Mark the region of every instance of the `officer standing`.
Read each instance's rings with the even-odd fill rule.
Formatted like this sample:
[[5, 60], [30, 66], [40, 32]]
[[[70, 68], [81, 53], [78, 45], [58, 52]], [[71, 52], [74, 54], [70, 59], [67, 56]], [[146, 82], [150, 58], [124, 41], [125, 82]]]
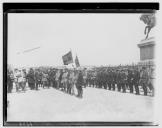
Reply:
[[67, 79], [68, 75], [68, 71], [65, 69], [64, 68], [63, 73], [61, 82], [63, 85], [63, 91], [66, 92], [67, 92], [67, 87], [68, 77]]
[[89, 71], [87, 71], [87, 86], [89, 86], [90, 88], [91, 84], [91, 72]]
[[112, 87], [113, 77], [112, 78], [113, 73], [112, 70], [108, 70], [107, 78], [108, 77], [107, 79], [108, 83], [108, 88], [110, 91]]
[[13, 73], [8, 70], [7, 71], [7, 92], [10, 93], [12, 92], [13, 86], [14, 76], [13, 78]]
[[77, 97], [78, 96], [80, 98], [84, 97], [83, 96], [83, 88], [82, 87], [84, 83], [83, 75], [81, 71], [79, 71], [77, 82], [76, 86], [78, 93]]
[[100, 68], [99, 71], [98, 70], [96, 78], [97, 82], [97, 88], [102, 88], [102, 72]]
[[114, 92], [115, 90], [115, 86], [117, 83], [117, 70], [116, 72], [114, 68], [111, 72], [111, 80], [112, 78], [111, 83], [113, 90]]
[[148, 74], [146, 70], [146, 67], [143, 67], [140, 75], [140, 83], [143, 88], [144, 94], [146, 97], [147, 95], [147, 84], [148, 78]]
[[118, 91], [121, 91], [121, 74], [120, 70], [117, 70], [117, 85]]
[[123, 91], [124, 94], [126, 91], [125, 83], [126, 77], [124, 70], [121, 70], [121, 75], [120, 73], [121, 77], [121, 80], [120, 81], [121, 87]]
[[50, 74], [51, 76], [50, 75], [51, 79], [52, 85], [55, 89], [56, 87], [56, 83], [55, 79], [56, 75], [56, 71], [53, 69], [52, 68], [52, 73]]
[[133, 77], [132, 70], [128, 70], [128, 84], [130, 91], [130, 93], [133, 93], [133, 82], [132, 84]]
[[56, 86], [57, 84], [56, 88], [59, 89], [59, 85], [60, 83], [59, 79], [61, 74], [59, 69], [58, 71], [57, 69], [56, 78], [55, 76]]
[[35, 82], [36, 86], [35, 89], [38, 90], [39, 80], [39, 73], [38, 69], [36, 69], [35, 76]]
[[50, 88], [49, 87], [48, 78], [48, 75], [45, 71], [42, 76], [43, 88], [46, 87]]
[[88, 75], [87, 70], [88, 69], [84, 68], [83, 73], [84, 85], [84, 89], [87, 85], [88, 87], [88, 77], [87, 79]]
[[139, 90], [139, 86], [140, 74], [138, 70], [136, 69], [135, 68], [133, 75], [133, 81], [132, 81], [135, 89], [136, 95], [139, 95], [140, 94]]
[[149, 70], [151, 70], [149, 78], [149, 82], [148, 82], [150, 90], [152, 90], [152, 96], [154, 96], [154, 86], [155, 74], [155, 70], [152, 66], [151, 69]]
[[35, 85], [35, 76], [34, 71], [31, 67], [28, 74], [27, 73], [27, 78], [30, 89], [33, 90]]

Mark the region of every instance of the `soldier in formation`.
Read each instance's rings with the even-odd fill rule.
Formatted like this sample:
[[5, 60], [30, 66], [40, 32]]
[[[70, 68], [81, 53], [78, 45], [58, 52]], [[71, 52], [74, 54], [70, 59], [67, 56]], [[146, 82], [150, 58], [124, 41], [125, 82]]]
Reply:
[[143, 89], [144, 93], [144, 95], [147, 95], [148, 91], [147, 93], [147, 86], [148, 76], [148, 72], [147, 72], [145, 67], [143, 67], [140, 74], [140, 83]]
[[45, 88], [49, 88], [52, 87], [62, 91], [71, 95], [75, 95], [75, 87], [77, 91], [77, 96], [81, 98], [83, 95], [83, 87], [92, 87], [109, 90], [117, 91], [125, 93], [129, 91], [130, 93], [134, 93], [138, 95], [140, 94], [140, 90], [142, 89], [144, 93], [144, 95], [148, 95], [148, 91], [154, 92], [153, 80], [154, 78], [153, 73], [153, 69], [152, 69], [148, 71], [144, 66], [141, 71], [136, 67], [132, 68], [112, 67], [99, 67], [101, 68], [96, 68], [89, 70], [85, 69], [81, 70], [75, 69], [61, 69], [47, 68], [43, 69], [39, 68], [36, 69], [30, 68], [29, 72], [23, 71], [25, 75], [20, 75], [19, 69], [15, 69], [14, 74], [14, 80], [11, 80], [11, 78], [9, 74], [8, 77], [8, 91], [11, 92], [13, 83], [11, 82], [14, 81], [16, 86], [16, 90], [18, 91], [20, 87], [20, 80], [21, 76], [24, 76], [23, 77], [28, 84], [30, 89], [33, 90], [38, 90], [39, 87]]
[[10, 93], [12, 92], [14, 79], [13, 72], [8, 69], [7, 72], [7, 92]]
[[[115, 67], [117, 68], [103, 68], [90, 70], [87, 74], [88, 74], [88, 79], [87, 77], [88, 83], [87, 87], [88, 86], [91, 87], [102, 88], [111, 90], [115, 91], [116, 89], [120, 92], [126, 93], [127, 89], [130, 93], [134, 93], [134, 91], [136, 95], [139, 95], [140, 93], [140, 87], [141, 87], [144, 93], [144, 95], [148, 95], [148, 90], [150, 90], [150, 93], [151, 91], [153, 96], [154, 89], [153, 82], [151, 82], [155, 79], [153, 75], [153, 69], [149, 71], [147, 71], [146, 67], [143, 67], [141, 71], [137, 68], [139, 67], [129, 68], [125, 68], [119, 67], [121, 68]], [[94, 72], [96, 72], [96, 75], [94, 75]]]
[[76, 84], [77, 92], [78, 90], [78, 95], [76, 95], [80, 98], [84, 97], [83, 96], [83, 88], [82, 87], [84, 83], [83, 74], [81, 71], [79, 71], [77, 80]]
[[29, 73], [28, 71], [27, 78], [28, 84], [30, 89], [33, 90], [35, 87], [35, 74], [33, 68], [30, 68]]

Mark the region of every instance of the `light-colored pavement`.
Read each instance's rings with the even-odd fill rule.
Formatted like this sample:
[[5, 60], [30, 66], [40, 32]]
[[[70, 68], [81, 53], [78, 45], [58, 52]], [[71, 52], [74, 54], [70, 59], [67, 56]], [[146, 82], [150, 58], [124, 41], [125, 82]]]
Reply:
[[10, 101], [7, 113], [7, 120], [10, 121], [127, 121], [125, 122], [132, 121], [153, 121], [154, 110], [153, 105], [154, 98], [149, 96], [144, 96], [127, 93], [121, 93], [116, 91], [112, 91], [101, 89], [86, 87], [84, 90], [83, 98], [81, 99], [62, 92], [53, 88], [47, 89], [42, 89], [42, 88], [38, 91], [28, 89], [25, 93], [22, 92], [18, 93], [14, 92], [8, 95], [8, 100]]

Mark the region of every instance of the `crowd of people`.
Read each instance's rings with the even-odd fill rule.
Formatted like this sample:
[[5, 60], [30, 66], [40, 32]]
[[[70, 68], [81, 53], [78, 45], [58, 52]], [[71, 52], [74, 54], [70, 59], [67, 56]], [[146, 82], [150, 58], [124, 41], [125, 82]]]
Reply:
[[[39, 90], [39, 88], [48, 88], [52, 87], [67, 93], [71, 95], [75, 95], [80, 98], [84, 97], [83, 96], [83, 88], [90, 87], [108, 89], [108, 90], [117, 91], [125, 93], [127, 92], [134, 93], [138, 95], [142, 94], [141, 93], [141, 88], [144, 93], [146, 97], [150, 91], [153, 97], [154, 93], [154, 87], [153, 83], [154, 77], [154, 69], [152, 68], [147, 69], [147, 67], [143, 67], [140, 69], [137, 67], [130, 68], [116, 67], [97, 67], [99, 68], [86, 69], [88, 68], [79, 69], [75, 68], [71, 69], [63, 68], [65, 69], [49, 68], [30, 68], [28, 72], [24, 69], [18, 70], [20, 69], [14, 69], [14, 71], [8, 70], [7, 75], [7, 89], [8, 93], [11, 93], [13, 89], [13, 83], [15, 83], [16, 88], [16, 92], [22, 91], [26, 91], [26, 86], [28, 82], [28, 87], [32, 90]], [[75, 94], [74, 89], [75, 87], [77, 90], [77, 94]]]
[[[67, 93], [71, 95], [75, 95], [80, 98], [82, 98], [83, 94], [83, 85], [84, 81], [82, 72], [81, 70], [65, 69], [57, 69], [53, 68], [47, 69], [34, 68], [36, 69], [31, 68], [30, 69], [27, 74], [26, 69], [21, 70], [15, 69], [14, 72], [8, 70], [7, 79], [7, 87], [8, 93], [11, 93], [13, 88], [13, 83], [15, 83], [16, 88], [16, 92], [22, 91], [26, 91], [25, 89], [27, 84], [25, 83], [28, 83], [28, 87], [32, 90], [39, 90], [40, 86], [42, 88], [48, 88], [52, 87]], [[77, 94], [74, 93], [74, 88], [75, 86], [77, 90]]]

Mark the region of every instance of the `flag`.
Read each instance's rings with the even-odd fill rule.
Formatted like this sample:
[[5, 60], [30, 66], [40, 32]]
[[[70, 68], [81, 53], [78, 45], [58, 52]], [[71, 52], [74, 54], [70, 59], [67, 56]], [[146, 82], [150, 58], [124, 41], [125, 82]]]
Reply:
[[76, 55], [75, 61], [76, 67], [80, 67], [79, 61], [77, 56]]
[[69, 52], [63, 56], [62, 57], [64, 65], [69, 65], [67, 64], [73, 63], [72, 52], [71, 51]]

